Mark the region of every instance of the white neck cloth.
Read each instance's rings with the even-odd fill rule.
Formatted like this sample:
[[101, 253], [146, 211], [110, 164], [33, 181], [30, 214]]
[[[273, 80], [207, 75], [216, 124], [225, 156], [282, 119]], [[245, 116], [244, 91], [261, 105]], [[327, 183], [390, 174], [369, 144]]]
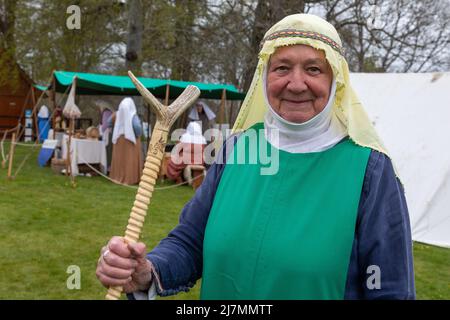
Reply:
[[[347, 136], [347, 130], [334, 113], [333, 107], [336, 89], [336, 81], [333, 79], [329, 100], [324, 109], [318, 114], [309, 120], [303, 123], [294, 123], [284, 119], [274, 111], [268, 100], [266, 90], [264, 92], [266, 102], [269, 107], [264, 119], [265, 129], [265, 136], [268, 142], [278, 149], [292, 153], [302, 153], [319, 152], [324, 151], [332, 147]], [[264, 75], [264, 89], [266, 82], [266, 78]]]

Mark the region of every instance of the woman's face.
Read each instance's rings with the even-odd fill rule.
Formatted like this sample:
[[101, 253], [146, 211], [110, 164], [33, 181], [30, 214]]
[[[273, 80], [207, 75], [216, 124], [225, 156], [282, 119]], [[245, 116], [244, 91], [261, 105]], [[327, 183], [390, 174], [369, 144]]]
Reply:
[[267, 80], [267, 85], [266, 89], [269, 102], [276, 113], [289, 122], [301, 123], [308, 121], [323, 110], [328, 102], [333, 78], [333, 74], [331, 68], [326, 60], [324, 52], [305, 45], [292, 45], [278, 48], [271, 57], [268, 67]]

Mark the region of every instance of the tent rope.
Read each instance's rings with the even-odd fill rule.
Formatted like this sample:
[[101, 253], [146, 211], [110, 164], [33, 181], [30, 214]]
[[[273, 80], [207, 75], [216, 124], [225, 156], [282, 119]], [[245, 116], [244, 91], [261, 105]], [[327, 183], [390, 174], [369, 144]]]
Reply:
[[[35, 143], [31, 145], [25, 145], [27, 146], [31, 146], [31, 150], [24, 158], [13, 176], [15, 178], [18, 174], [22, 168], [25, 163], [28, 159], [30, 157], [31, 153], [35, 147], [41, 145], [37, 143], [38, 139], [37, 138], [36, 143]], [[61, 98], [58, 101], [57, 105], [59, 105], [66, 95], [67, 91], [70, 86], [68, 86], [68, 87]], [[56, 111], [56, 107], [52, 112], [49, 118], [50, 119], [52, 118], [55, 111]], [[50, 121], [48, 121], [46, 125], [49, 124]], [[38, 102], [41, 100], [39, 98], [39, 100]], [[36, 107], [38, 103], [35, 106]], [[33, 111], [35, 109], [34, 107]], [[24, 144], [19, 144], [22, 145]]]
[[6, 133], [4, 134], [12, 132], [17, 130], [19, 126], [21, 126], [20, 122], [19, 124], [14, 127], [10, 129], [4, 130], [0, 130], [0, 133]]
[[37, 146], [41, 146], [44, 144], [34, 144], [36, 143], [31, 144], [23, 143], [15, 142], [14, 145], [24, 146], [27, 147], [31, 147], [33, 148]]
[[[45, 91], [42, 91], [42, 92], [38, 100], [33, 107], [32, 112], [32, 116], [36, 113], [36, 109], [37, 107], [40, 103], [43, 98]], [[17, 140], [20, 140], [20, 138], [24, 132], [25, 131], [25, 127], [23, 126], [21, 130], [17, 136]], [[46, 83], [51, 83], [52, 78], [53, 76], [53, 72], [52, 75], [51, 75]], [[18, 120], [21, 120], [22, 116], [21, 118]], [[20, 121], [19, 122], [20, 124]]]
[[[116, 184], [126, 187], [134, 189], [138, 189], [138, 186], [127, 185], [122, 183], [107, 176], [101, 172], [96, 169], [96, 168], [92, 166], [87, 162], [80, 156], [77, 156], [81, 159], [80, 160], [84, 162], [83, 164], [87, 165], [90, 169], [97, 173], [100, 176]], [[175, 188], [188, 183], [188, 181], [186, 181], [181, 183], [169, 186], [163, 187], [156, 187], [153, 189], [158, 190], [165, 190]], [[192, 181], [204, 176], [204, 174], [202, 174], [192, 179]]]
[[8, 133], [5, 132], [1, 141], [0, 145], [2, 157], [2, 164], [5, 164], [9, 158], [9, 153], [5, 158], [4, 147], [4, 142], [6, 138], [6, 134]]

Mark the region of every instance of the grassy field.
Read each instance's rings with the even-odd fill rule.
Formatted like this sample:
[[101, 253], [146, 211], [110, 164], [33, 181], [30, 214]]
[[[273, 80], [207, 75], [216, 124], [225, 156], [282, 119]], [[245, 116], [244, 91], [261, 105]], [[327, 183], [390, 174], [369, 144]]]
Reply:
[[[54, 174], [49, 167], [40, 168], [37, 164], [38, 149], [18, 146], [14, 158], [13, 174], [14, 174], [24, 158], [31, 155], [13, 180], [7, 180], [7, 169], [0, 168], [0, 258], [0, 299], [103, 299], [106, 291], [95, 278], [95, 269], [100, 249], [112, 235], [122, 235], [128, 219], [129, 211], [133, 202], [136, 189], [116, 185], [100, 177], [76, 177], [76, 187], [72, 187], [67, 177]], [[450, 299], [450, 250], [414, 243], [416, 287], [418, 299]], [[177, 188], [155, 190], [145, 226], [142, 239], [150, 249], [176, 225], [181, 208], [193, 196], [193, 190], [185, 185]], [[67, 280], [70, 275], [67, 271], [69, 266], [78, 266], [81, 271], [81, 289], [72, 290], [67, 289]], [[199, 299], [199, 282], [191, 291], [166, 299]], [[166, 187], [170, 184], [162, 184], [157, 187]], [[9, 150], [7, 143], [5, 153]]]

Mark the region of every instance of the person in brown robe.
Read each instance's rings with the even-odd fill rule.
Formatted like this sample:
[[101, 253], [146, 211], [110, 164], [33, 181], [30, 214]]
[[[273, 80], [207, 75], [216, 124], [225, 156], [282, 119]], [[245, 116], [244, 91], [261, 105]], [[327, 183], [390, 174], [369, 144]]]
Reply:
[[136, 112], [136, 108], [132, 99], [127, 97], [120, 103], [118, 111], [115, 114], [114, 126], [112, 139], [113, 147], [111, 168], [109, 176], [114, 182], [122, 184], [131, 185], [138, 184], [142, 175], [143, 163], [143, 158], [140, 137], [142, 133], [142, 126]]

